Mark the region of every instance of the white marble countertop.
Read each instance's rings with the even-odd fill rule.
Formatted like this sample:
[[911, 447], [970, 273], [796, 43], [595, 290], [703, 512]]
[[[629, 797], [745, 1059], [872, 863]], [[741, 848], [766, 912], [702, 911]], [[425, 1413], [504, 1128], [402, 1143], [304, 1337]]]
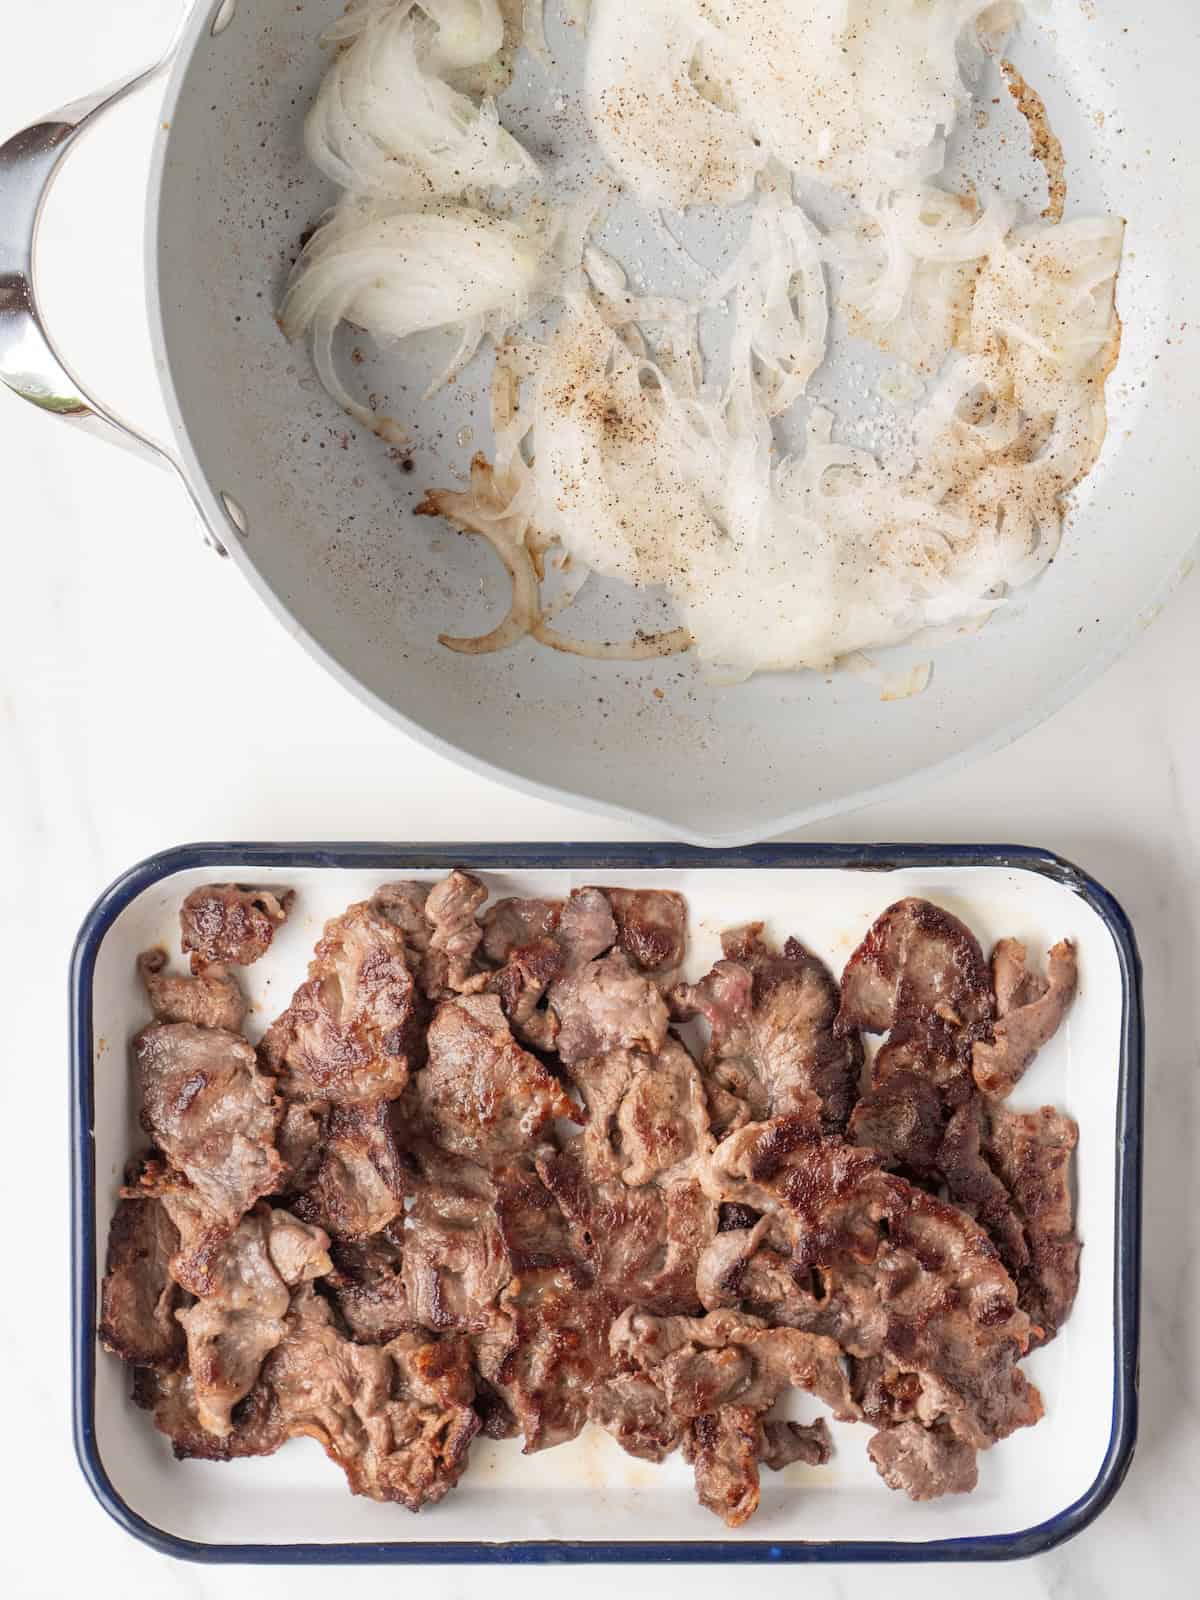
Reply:
[[[8, 1025], [0, 1087], [0, 1212], [7, 1226], [0, 1328], [6, 1446], [0, 1453], [0, 1592], [17, 1600], [89, 1596], [297, 1597], [329, 1593], [330, 1574], [282, 1569], [206, 1569], [173, 1563], [131, 1542], [93, 1503], [73, 1460], [69, 1429], [65, 969], [75, 927], [98, 891], [122, 869], [160, 847], [199, 838], [592, 839], [637, 837], [636, 830], [485, 785], [411, 744], [335, 688], [268, 616], [232, 568], [205, 551], [172, 482], [1, 396], [0, 433], [5, 579], [0, 588], [0, 904]], [[1126, 1485], [1098, 1523], [1060, 1551], [1005, 1568], [896, 1569], [885, 1578], [890, 1596], [1089, 1596], [1194, 1594], [1200, 1546], [1194, 1487], [1200, 1472], [1198, 1227], [1200, 1110], [1200, 748], [1195, 707], [1200, 690], [1200, 574], [1195, 574], [1123, 662], [1066, 711], [1007, 751], [899, 801], [823, 826], [814, 837], [849, 840], [1007, 840], [1049, 846], [1082, 864], [1117, 893], [1134, 921], [1145, 962], [1149, 1029], [1141, 1441]], [[139, 304], [140, 204], [153, 104], [122, 112], [68, 177], [46, 225], [48, 292], [68, 349], [86, 372], [121, 374], [111, 391], [139, 419], [156, 415]], [[8, 0], [2, 27], [0, 136], [149, 56], [171, 6], [128, 0], [98, 8], [83, 0], [20, 8]], [[446, 1600], [477, 1593], [550, 1595], [567, 1582], [576, 1594], [728, 1593], [730, 1584], [777, 1596], [799, 1589], [819, 1600], [879, 1590], [868, 1570], [693, 1569], [441, 1570], [433, 1580]], [[237, 642], [237, 680], [217, 683], [202, 667], [205, 632], [215, 623]], [[353, 1574], [356, 1595], [389, 1595], [423, 1578], [378, 1568]]]

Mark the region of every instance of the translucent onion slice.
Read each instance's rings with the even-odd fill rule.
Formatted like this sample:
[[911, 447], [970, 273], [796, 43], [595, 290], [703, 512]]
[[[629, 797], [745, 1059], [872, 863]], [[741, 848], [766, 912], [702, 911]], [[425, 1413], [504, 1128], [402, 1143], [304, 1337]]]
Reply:
[[494, 101], [478, 101], [450, 86], [441, 74], [488, 59], [501, 46], [503, 31], [496, 0], [427, 0], [420, 9], [402, 2], [351, 15], [358, 23], [355, 34], [330, 67], [305, 125], [306, 146], [312, 162], [349, 193], [384, 195], [417, 206], [433, 198], [456, 196], [475, 186], [509, 188], [537, 177], [537, 164], [501, 125]]
[[444, 327], [460, 327], [464, 336], [458, 360], [471, 353], [483, 330], [495, 331], [524, 317], [545, 270], [545, 236], [538, 230], [467, 207], [416, 213], [362, 201], [344, 203], [315, 234], [296, 267], [281, 310], [280, 325], [291, 340], [313, 328], [315, 361], [323, 384], [351, 416], [376, 432], [382, 432], [380, 419], [351, 397], [336, 373], [332, 339], [338, 323], [348, 320], [381, 340], [399, 340], [413, 333]]

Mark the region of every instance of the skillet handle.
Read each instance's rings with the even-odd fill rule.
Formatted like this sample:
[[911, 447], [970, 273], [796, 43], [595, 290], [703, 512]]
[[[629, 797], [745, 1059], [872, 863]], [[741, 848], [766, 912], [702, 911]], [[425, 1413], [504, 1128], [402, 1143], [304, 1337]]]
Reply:
[[108, 88], [62, 108], [20, 132], [0, 147], [0, 381], [25, 401], [72, 424], [76, 429], [100, 437], [177, 474], [199, 515], [206, 542], [221, 556], [227, 553], [208, 524], [180, 462], [168, 449], [145, 435], [93, 396], [60, 354], [42, 316], [37, 293], [35, 263], [37, 240], [44, 205], [60, 168], [76, 141], [110, 108], [153, 81], [172, 63], [182, 28], [161, 58], [150, 66]]

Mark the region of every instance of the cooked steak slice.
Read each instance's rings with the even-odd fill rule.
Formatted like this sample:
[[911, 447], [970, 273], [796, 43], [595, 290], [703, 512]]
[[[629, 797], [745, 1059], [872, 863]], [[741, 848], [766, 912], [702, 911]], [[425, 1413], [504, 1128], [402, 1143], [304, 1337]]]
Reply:
[[571, 1228], [557, 1201], [536, 1171], [536, 1161], [533, 1169], [515, 1164], [494, 1170], [495, 1212], [512, 1277], [520, 1277], [530, 1272], [551, 1269], [576, 1274], [578, 1281], [586, 1284], [590, 1279], [573, 1247]]
[[569, 975], [611, 950], [617, 941], [618, 932], [612, 909], [604, 891], [594, 888], [582, 888], [573, 891], [561, 911], [556, 935], [563, 951], [565, 972]]
[[823, 1417], [804, 1425], [793, 1421], [771, 1421], [761, 1424], [762, 1437], [759, 1454], [760, 1462], [771, 1470], [780, 1471], [799, 1461], [811, 1467], [825, 1466], [832, 1459], [833, 1445], [828, 1424]]
[[1015, 1113], [999, 1106], [992, 1111], [985, 1153], [1011, 1195], [1013, 1207], [1023, 1227], [1029, 1260], [1018, 1276], [1022, 1304], [1035, 1325], [1034, 1343], [1048, 1343], [1068, 1316], [1078, 1289], [1080, 1244], [1075, 1232], [1070, 1185], [1070, 1160], [1078, 1139], [1078, 1126], [1072, 1119], [1048, 1106], [1031, 1113]]
[[321, 1160], [321, 1143], [328, 1108], [320, 1103], [287, 1101], [277, 1136], [277, 1146], [283, 1165], [278, 1187], [279, 1194], [293, 1194], [307, 1189], [315, 1180]]
[[197, 1415], [202, 1427], [222, 1438], [231, 1432], [233, 1407], [248, 1394], [256, 1382], [264, 1358], [284, 1338], [284, 1322], [293, 1288], [330, 1270], [327, 1235], [296, 1220], [287, 1213], [262, 1204], [239, 1222], [215, 1265], [210, 1294], [177, 1315], [187, 1337], [189, 1371], [193, 1382]]
[[422, 963], [422, 985], [430, 999], [465, 990], [472, 975], [474, 957], [483, 936], [475, 915], [487, 899], [487, 889], [472, 875], [457, 869], [430, 890], [424, 910], [432, 931]]
[[153, 1413], [155, 1426], [171, 1440], [175, 1458], [220, 1462], [273, 1454], [287, 1441], [268, 1394], [258, 1386], [237, 1408], [230, 1431], [222, 1437], [207, 1430], [200, 1421], [194, 1382], [186, 1368], [168, 1372], [142, 1366], [134, 1371], [133, 1398], [136, 1405]]
[[325, 1229], [332, 1236], [342, 1240], [361, 1239], [378, 1233], [402, 1213], [409, 1183], [392, 1132], [389, 1101], [382, 1100], [332, 1107], [325, 1120], [319, 1158], [313, 1179], [292, 1203], [296, 1215]]
[[558, 927], [564, 903], [560, 900], [510, 897], [498, 901], [488, 908], [480, 920], [483, 931], [482, 948], [484, 957], [495, 966], [503, 966], [515, 952], [552, 936]]
[[428, 951], [433, 932], [426, 909], [431, 887], [428, 883], [407, 880], [386, 884], [378, 888], [371, 901], [371, 908], [401, 931], [409, 950], [423, 956]]
[[684, 1455], [694, 1468], [697, 1495], [702, 1505], [722, 1519], [729, 1528], [737, 1528], [744, 1524], [758, 1508], [760, 1497], [758, 1462], [761, 1436], [757, 1412], [746, 1406], [726, 1405], [716, 1411], [695, 1418], [689, 1426], [684, 1442]]
[[979, 1040], [973, 1045], [972, 1064], [976, 1085], [989, 1098], [1003, 1100], [1011, 1093], [1042, 1046], [1054, 1035], [1074, 997], [1077, 985], [1077, 964], [1074, 946], [1068, 941], [1061, 941], [1049, 951], [1046, 979], [1027, 970], [1025, 946], [1015, 940], [1001, 940], [992, 955], [992, 970], [996, 990], [998, 1018], [993, 1029], [993, 1041]]
[[240, 1032], [248, 1008], [246, 1000], [235, 978], [217, 967], [196, 976], [174, 975], [166, 973], [168, 958], [163, 949], [153, 949], [139, 956], [137, 966], [155, 1019], [159, 1021], [189, 1023], [204, 1027]]
[[485, 1378], [497, 1390], [522, 1428], [526, 1455], [576, 1438], [587, 1418], [590, 1397], [612, 1370], [607, 1338], [615, 1307], [603, 1290], [580, 1288], [576, 1273], [546, 1269], [528, 1274], [510, 1284], [491, 1313], [487, 1329], [475, 1339], [477, 1365]]
[[484, 1161], [502, 1159], [535, 1146], [548, 1123], [557, 1118], [571, 1118], [577, 1110], [560, 1083], [514, 1039], [497, 995], [480, 994], [460, 997], [440, 1004], [428, 1031], [428, 1064], [417, 1076], [414, 1086], [417, 1104], [431, 1138], [455, 1154]]
[[420, 1184], [406, 1222], [403, 1279], [413, 1320], [435, 1331], [480, 1329], [487, 1324], [489, 1309], [513, 1274], [494, 1205], [494, 1193], [474, 1193], [464, 1184]]
[[423, 1061], [426, 1004], [419, 990], [403, 933], [369, 905], [362, 902], [328, 923], [310, 964], [308, 980], [297, 990], [290, 1006], [269, 1029], [260, 1046], [266, 1067], [279, 1076], [281, 1092], [290, 1099], [346, 1104], [395, 1098], [403, 1091], [410, 1074]]
[[552, 937], [543, 937], [533, 942], [513, 949], [500, 969], [489, 980], [488, 989], [499, 997], [504, 1012], [516, 1036], [535, 1048], [549, 1052], [555, 1048], [559, 1029], [558, 1017], [541, 1004], [550, 986], [562, 972], [563, 956], [560, 945]]
[[975, 1448], [956, 1436], [945, 1426], [926, 1427], [914, 1420], [875, 1432], [868, 1445], [870, 1458], [889, 1487], [906, 1492], [913, 1501], [927, 1501], [944, 1495], [970, 1492], [976, 1486], [978, 1474]]
[[110, 1227], [105, 1272], [101, 1296], [100, 1339], [106, 1348], [129, 1363], [171, 1370], [181, 1364], [185, 1349], [184, 1335], [174, 1316], [184, 1297], [169, 1273], [169, 1263], [179, 1248], [179, 1233], [159, 1200], [148, 1198], [140, 1200], [124, 1199], [119, 1202]]
[[497, 1440], [520, 1437], [520, 1426], [502, 1397], [488, 1382], [476, 1373], [475, 1379], [476, 1391], [474, 1406], [481, 1423], [481, 1431], [485, 1437]]
[[654, 1462], [661, 1462], [679, 1445], [683, 1426], [673, 1414], [662, 1389], [645, 1373], [630, 1371], [616, 1374], [593, 1389], [589, 1403], [589, 1419], [605, 1429], [631, 1456]]
[[883, 1354], [869, 1357], [848, 1357], [852, 1391], [861, 1408], [864, 1419], [877, 1427], [890, 1426], [915, 1417], [922, 1394], [921, 1382], [916, 1374], [903, 1371]]
[[441, 1499], [456, 1484], [466, 1464], [470, 1443], [479, 1430], [468, 1348], [462, 1339], [435, 1340], [424, 1332], [408, 1332], [380, 1347], [349, 1342], [338, 1330], [326, 1301], [303, 1291], [294, 1298], [285, 1338], [265, 1363], [258, 1387], [283, 1437], [315, 1437], [345, 1474], [352, 1493], [403, 1505], [414, 1512]]
[[334, 1269], [322, 1279], [322, 1288], [328, 1293], [354, 1342], [373, 1345], [385, 1344], [421, 1321], [410, 1303], [402, 1272], [403, 1250], [400, 1225], [359, 1241], [333, 1241], [330, 1250]]
[[676, 1016], [705, 1015], [713, 1031], [705, 1062], [714, 1084], [739, 1107], [731, 1117], [727, 1104], [717, 1103], [721, 1128], [800, 1112], [817, 1121], [826, 1132], [842, 1132], [857, 1097], [863, 1057], [859, 1039], [852, 1033], [836, 1038], [833, 1027], [838, 1007], [838, 989], [823, 963], [792, 938], [778, 954], [763, 942], [761, 923], [723, 934], [725, 957], [699, 985], [678, 987], [671, 998]]
[[936, 1162], [950, 1199], [983, 1226], [995, 1245], [1007, 1270], [1020, 1287], [1029, 1269], [1030, 1255], [1021, 1220], [1015, 1212], [1008, 1189], [983, 1155], [984, 1114], [976, 1097], [957, 1109], [949, 1119]]
[[696, 1275], [698, 1258], [717, 1227], [714, 1207], [694, 1181], [682, 1179], [660, 1187], [652, 1185], [634, 1189], [615, 1179], [599, 1181], [590, 1177], [575, 1147], [537, 1156], [538, 1172], [568, 1223], [575, 1256], [589, 1268], [596, 1282], [622, 1304], [635, 1303], [665, 1314], [698, 1310]]
[[620, 1049], [638, 1049], [653, 1055], [663, 1048], [668, 1022], [667, 1008], [656, 986], [635, 970], [623, 952], [613, 951], [552, 984], [549, 1001], [559, 1020], [558, 1053], [566, 1066]]
[[681, 966], [686, 950], [687, 904], [683, 896], [670, 891], [608, 888], [601, 891], [609, 902], [616, 924], [618, 944], [640, 970], [649, 973], [669, 973]]
[[888, 1166], [897, 1167], [914, 1174], [929, 1174], [936, 1166], [945, 1130], [943, 1105], [936, 1087], [923, 1075], [910, 1071], [896, 1071], [869, 1088], [855, 1107], [850, 1119], [849, 1135], [856, 1144], [873, 1149]]
[[276, 1191], [283, 1164], [274, 1144], [282, 1110], [272, 1079], [259, 1071], [254, 1049], [236, 1033], [184, 1023], [154, 1023], [137, 1036], [134, 1051], [141, 1092], [141, 1119], [144, 1128], [215, 1220], [231, 1226], [263, 1195]]
[[713, 1141], [709, 1131], [708, 1108], [701, 1076], [689, 1052], [669, 1035], [656, 1055], [623, 1048], [578, 1062], [570, 1070], [585, 1103], [586, 1122], [581, 1144], [588, 1175], [595, 1178], [619, 1177], [631, 1187], [686, 1176], [693, 1158], [712, 1149]]
[[878, 918], [847, 964], [842, 980], [837, 1030], [845, 1034], [857, 1028], [880, 1034], [910, 1015], [935, 1015], [958, 1029], [986, 1025], [993, 1015], [990, 975], [977, 940], [964, 924], [940, 907], [923, 900], [909, 897], [894, 904]]
[[748, 1265], [763, 1243], [772, 1226], [771, 1217], [762, 1217], [750, 1228], [721, 1230], [707, 1245], [698, 1261], [696, 1276], [697, 1296], [706, 1310], [739, 1306], [742, 1302], [744, 1281]]
[[630, 1306], [619, 1315], [611, 1330], [610, 1349], [621, 1366], [649, 1373], [664, 1391], [674, 1415], [688, 1420], [725, 1405], [738, 1404], [765, 1414], [787, 1388], [802, 1388], [829, 1404], [837, 1416], [850, 1420], [859, 1415], [837, 1343], [831, 1338], [790, 1328], [770, 1328], [760, 1319], [729, 1311], [716, 1311], [695, 1319], [684, 1316], [657, 1317]]
[[250, 888], [234, 884], [213, 884], [194, 890], [184, 901], [180, 914], [183, 952], [191, 957], [192, 972], [199, 974], [207, 967], [216, 964], [252, 965], [270, 949], [276, 930], [286, 921], [295, 893], [289, 889]]
[[771, 1212], [792, 1239], [792, 1271], [818, 1270], [831, 1286], [814, 1309], [811, 1326], [835, 1337], [848, 1354], [861, 1358], [883, 1355], [921, 1380], [923, 1414], [931, 1421], [942, 1415], [956, 1435], [981, 1449], [1041, 1416], [1041, 1398], [1016, 1365], [1031, 1341], [1030, 1319], [1017, 1305], [1017, 1289], [983, 1230], [962, 1212], [881, 1169], [875, 1155], [814, 1134], [800, 1117], [741, 1129], [721, 1143], [703, 1169], [702, 1180], [713, 1198], [735, 1200]]

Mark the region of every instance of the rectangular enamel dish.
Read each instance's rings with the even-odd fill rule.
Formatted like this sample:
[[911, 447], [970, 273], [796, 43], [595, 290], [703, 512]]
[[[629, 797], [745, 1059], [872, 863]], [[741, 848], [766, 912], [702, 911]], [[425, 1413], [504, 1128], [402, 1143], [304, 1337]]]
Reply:
[[[1141, 973], [1132, 931], [1112, 896], [1075, 867], [1040, 851], [999, 847], [777, 845], [719, 853], [656, 845], [322, 846], [227, 845], [183, 847], [133, 868], [103, 896], [82, 927], [72, 967], [75, 1429], [80, 1465], [101, 1503], [131, 1534], [172, 1555], [207, 1561], [275, 1562], [698, 1561], [993, 1560], [1041, 1551], [1080, 1530], [1108, 1504], [1130, 1462], [1136, 1432], [1142, 1077]], [[720, 928], [758, 918], [777, 939], [794, 933], [839, 971], [877, 913], [903, 894], [928, 895], [965, 919], [987, 948], [999, 935], [1017, 935], [1039, 954], [1061, 936], [1078, 942], [1081, 988], [1064, 1028], [1038, 1058], [1013, 1100], [1017, 1107], [1056, 1103], [1080, 1123], [1076, 1171], [1083, 1274], [1074, 1312], [1057, 1339], [1026, 1362], [1046, 1401], [1046, 1419], [982, 1455], [976, 1492], [919, 1506], [885, 1487], [866, 1458], [867, 1428], [836, 1424], [832, 1465], [764, 1474], [761, 1511], [733, 1533], [695, 1503], [690, 1470], [678, 1455], [659, 1468], [631, 1458], [594, 1427], [569, 1446], [526, 1458], [514, 1442], [477, 1441], [459, 1489], [420, 1516], [352, 1496], [315, 1441], [295, 1440], [275, 1457], [220, 1465], [173, 1461], [168, 1443], [130, 1402], [127, 1370], [96, 1345], [96, 1306], [108, 1225], [126, 1157], [140, 1145], [126, 1044], [148, 1016], [133, 966], [138, 952], [158, 942], [178, 952], [178, 905], [193, 886], [216, 879], [294, 886], [296, 910], [267, 958], [246, 973], [253, 1039], [289, 1001], [325, 920], [395, 876], [437, 877], [456, 864], [483, 874], [494, 893], [563, 894], [585, 882], [678, 888], [691, 907], [690, 970], [698, 976], [717, 954]], [[809, 1395], [794, 1394], [793, 1415], [809, 1419], [822, 1409]]]

